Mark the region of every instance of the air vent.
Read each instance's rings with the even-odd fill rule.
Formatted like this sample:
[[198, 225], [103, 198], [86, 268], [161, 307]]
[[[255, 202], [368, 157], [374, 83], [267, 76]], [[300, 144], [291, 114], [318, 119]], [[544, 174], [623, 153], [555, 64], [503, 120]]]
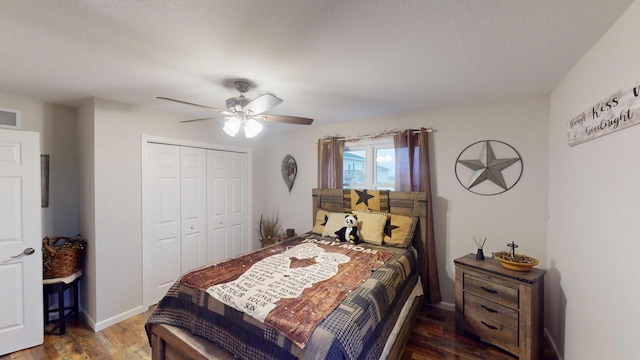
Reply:
[[21, 128], [21, 115], [19, 110], [8, 109], [4, 108], [0, 108], [0, 127], [6, 128], [19, 129]]

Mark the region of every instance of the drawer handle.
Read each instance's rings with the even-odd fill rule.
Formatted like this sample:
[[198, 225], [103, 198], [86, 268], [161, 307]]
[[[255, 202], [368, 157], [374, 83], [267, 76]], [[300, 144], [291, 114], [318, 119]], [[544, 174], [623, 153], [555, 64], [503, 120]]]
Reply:
[[489, 312], [492, 313], [498, 313], [498, 311], [488, 307], [484, 305], [482, 305], [480, 306]]
[[484, 287], [485, 286], [481, 286], [482, 289], [489, 293], [493, 294], [497, 294], [498, 292], [498, 291]]
[[498, 328], [496, 327], [491, 325], [486, 323], [487, 322], [481, 321], [482, 324], [486, 326], [486, 327], [490, 329], [495, 330]]

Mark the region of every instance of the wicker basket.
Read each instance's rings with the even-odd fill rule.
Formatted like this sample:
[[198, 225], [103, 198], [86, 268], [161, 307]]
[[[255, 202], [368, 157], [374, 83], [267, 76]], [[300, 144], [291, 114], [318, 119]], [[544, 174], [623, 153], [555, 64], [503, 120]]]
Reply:
[[82, 269], [84, 252], [86, 242], [79, 237], [76, 239], [71, 239], [67, 237], [45, 237], [42, 242], [43, 246], [43, 277], [46, 279], [66, 277]]

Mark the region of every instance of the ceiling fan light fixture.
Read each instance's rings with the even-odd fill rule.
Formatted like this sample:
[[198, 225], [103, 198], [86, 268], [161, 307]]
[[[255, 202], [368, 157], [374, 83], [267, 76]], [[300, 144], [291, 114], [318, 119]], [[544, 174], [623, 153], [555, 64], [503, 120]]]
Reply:
[[170, 101], [182, 104], [204, 108], [215, 111], [217, 114], [210, 117], [186, 120], [179, 121], [183, 123], [207, 120], [226, 119], [223, 127], [223, 131], [230, 136], [235, 137], [241, 131], [246, 138], [252, 138], [258, 135], [263, 129], [263, 121], [291, 124], [308, 125], [312, 124], [313, 119], [305, 118], [294, 116], [272, 115], [261, 115], [284, 101], [272, 93], [265, 92], [252, 99], [245, 97], [245, 93], [249, 91], [251, 84], [245, 80], [238, 80], [234, 82], [236, 90], [241, 94], [239, 96], [226, 99], [226, 110], [216, 108], [208, 106], [166, 97], [156, 97], [159, 99]]
[[240, 119], [236, 117], [234, 117], [227, 120], [224, 125], [223, 130], [225, 133], [232, 137], [236, 137], [235, 136], [239, 131], [242, 123]]
[[244, 125], [244, 133], [247, 138], [252, 138], [259, 134], [263, 128], [262, 124], [256, 120], [252, 118], [251, 118], [247, 120], [246, 121]]

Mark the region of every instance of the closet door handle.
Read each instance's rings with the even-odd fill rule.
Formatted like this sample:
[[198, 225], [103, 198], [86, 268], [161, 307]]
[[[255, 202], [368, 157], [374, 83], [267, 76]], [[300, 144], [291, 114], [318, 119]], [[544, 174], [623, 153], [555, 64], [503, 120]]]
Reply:
[[488, 287], [481, 286], [482, 289], [489, 293], [493, 294], [497, 294], [499, 292], [497, 291], [492, 289], [486, 288]]

